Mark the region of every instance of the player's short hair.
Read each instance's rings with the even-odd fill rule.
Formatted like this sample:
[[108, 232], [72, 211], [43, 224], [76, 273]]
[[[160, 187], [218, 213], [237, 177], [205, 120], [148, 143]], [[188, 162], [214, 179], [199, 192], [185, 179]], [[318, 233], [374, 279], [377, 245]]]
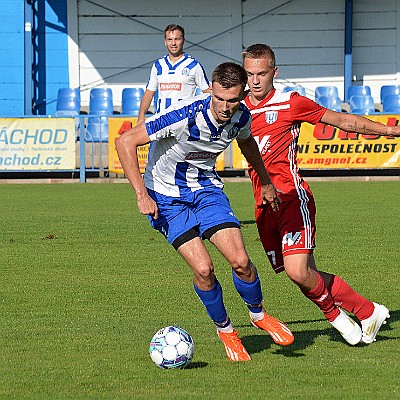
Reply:
[[183, 27], [179, 25], [175, 24], [169, 24], [164, 30], [164, 36], [166, 39], [166, 33], [171, 31], [178, 30], [181, 32], [183, 38], [185, 38], [185, 31]]
[[212, 83], [216, 82], [220, 84], [223, 88], [228, 89], [232, 87], [238, 86], [242, 86], [244, 90], [248, 80], [247, 73], [241, 65], [231, 62], [224, 62], [226, 63], [219, 64], [214, 70], [212, 74]]
[[255, 59], [260, 58], [269, 58], [271, 61], [271, 67], [275, 67], [276, 63], [275, 55], [273, 49], [272, 51], [271, 47], [265, 44], [253, 44], [245, 49], [242, 53], [242, 56], [243, 62], [245, 58]]

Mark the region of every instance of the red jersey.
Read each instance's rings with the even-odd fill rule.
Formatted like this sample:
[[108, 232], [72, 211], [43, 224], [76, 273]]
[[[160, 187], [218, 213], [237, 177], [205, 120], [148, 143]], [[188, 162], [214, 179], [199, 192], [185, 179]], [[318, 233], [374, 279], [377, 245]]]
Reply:
[[[273, 89], [265, 99], [256, 106], [251, 104], [249, 97], [244, 98], [245, 105], [250, 109], [252, 117], [251, 132], [257, 143], [266, 168], [275, 187], [281, 190], [286, 194], [278, 194], [284, 202], [286, 196], [299, 198], [301, 190], [309, 191], [308, 185], [299, 174], [297, 163], [297, 145], [301, 122], [307, 122], [313, 124], [319, 123], [326, 110], [313, 101], [295, 92], [283, 92]], [[252, 183], [257, 207], [263, 203], [259, 195], [260, 191], [260, 181], [255, 171], [249, 165], [249, 173]]]

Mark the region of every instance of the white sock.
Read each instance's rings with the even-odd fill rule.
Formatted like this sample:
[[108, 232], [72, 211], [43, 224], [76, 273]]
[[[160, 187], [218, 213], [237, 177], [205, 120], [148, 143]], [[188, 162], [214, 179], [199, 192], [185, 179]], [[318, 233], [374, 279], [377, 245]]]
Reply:
[[234, 330], [233, 326], [230, 322], [227, 326], [223, 327], [221, 327], [217, 326], [217, 330], [225, 333], [232, 333]]
[[253, 312], [249, 311], [250, 317], [251, 317], [253, 321], [258, 321], [262, 319], [263, 319], [264, 315], [264, 311], [263, 310], [260, 312]]

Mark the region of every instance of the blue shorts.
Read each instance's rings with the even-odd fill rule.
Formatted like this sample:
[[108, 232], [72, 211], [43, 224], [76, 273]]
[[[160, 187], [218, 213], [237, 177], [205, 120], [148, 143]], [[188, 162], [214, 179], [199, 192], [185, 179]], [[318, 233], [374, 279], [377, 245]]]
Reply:
[[153, 228], [162, 233], [166, 238], [176, 249], [181, 245], [197, 236], [203, 239], [208, 239], [217, 231], [224, 228], [234, 227], [240, 228], [240, 224], [233, 212], [228, 199], [222, 189], [215, 187], [209, 187], [192, 192], [188, 192], [178, 198], [163, 195], [152, 190], [148, 189], [149, 194], [157, 204], [158, 208], [158, 219], [148, 216], [150, 222]]

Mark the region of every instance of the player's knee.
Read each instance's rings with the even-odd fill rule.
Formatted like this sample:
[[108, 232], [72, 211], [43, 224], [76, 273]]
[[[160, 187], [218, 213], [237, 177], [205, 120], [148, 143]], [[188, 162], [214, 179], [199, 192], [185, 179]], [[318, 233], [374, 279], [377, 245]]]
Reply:
[[205, 285], [209, 285], [213, 283], [214, 279], [214, 268], [212, 264], [206, 264], [198, 265], [194, 271], [193, 270], [195, 277], [195, 281], [199, 282], [202, 286]]
[[295, 284], [301, 288], [309, 287], [310, 285], [310, 281], [314, 278], [310, 275], [310, 271], [301, 269], [292, 270], [290, 269], [286, 269], [286, 273], [287, 275]]
[[241, 255], [237, 255], [237, 257], [231, 262], [231, 266], [237, 276], [241, 277], [244, 276], [250, 276], [251, 274], [251, 264], [247, 254], [243, 254]]

